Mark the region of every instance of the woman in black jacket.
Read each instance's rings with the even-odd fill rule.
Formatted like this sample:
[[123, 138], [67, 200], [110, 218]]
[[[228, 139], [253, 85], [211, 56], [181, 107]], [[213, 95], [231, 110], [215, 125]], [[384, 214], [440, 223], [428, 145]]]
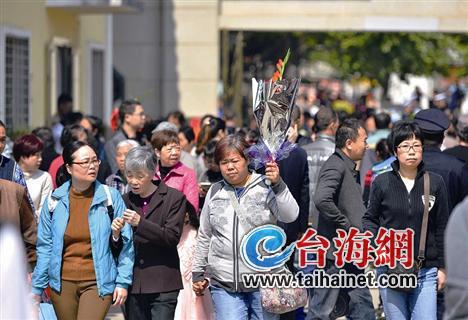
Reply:
[[127, 209], [124, 213], [122, 223], [128, 223], [133, 227], [134, 235], [135, 257], [133, 280], [126, 306], [129, 320], [138, 319], [173, 319], [179, 292], [183, 287], [177, 246], [182, 233], [182, 229], [187, 208], [186, 198], [181, 192], [169, 187], [162, 181], [153, 181], [157, 161], [152, 149], [145, 147], [136, 147], [128, 152], [125, 162], [125, 173], [131, 191], [123, 196]]
[[[393, 170], [379, 175], [372, 184], [368, 208], [363, 218], [363, 226], [365, 230], [370, 230], [376, 238], [380, 226], [387, 229], [402, 230], [409, 228], [414, 230], [414, 242], [413, 259], [417, 261], [424, 208], [424, 175], [426, 171], [422, 162], [423, 142], [421, 131], [416, 124], [408, 122], [401, 122], [392, 130], [391, 139], [394, 153], [397, 158], [392, 164]], [[437, 290], [443, 289], [445, 282], [444, 257], [444, 232], [448, 217], [448, 204], [446, 187], [442, 179], [439, 175], [430, 172], [429, 213], [425, 252], [425, 258], [418, 273], [418, 284], [416, 288], [406, 292], [389, 288], [380, 288], [380, 293], [387, 319], [436, 319], [437, 305]], [[386, 273], [387, 267], [377, 268], [378, 273]]]

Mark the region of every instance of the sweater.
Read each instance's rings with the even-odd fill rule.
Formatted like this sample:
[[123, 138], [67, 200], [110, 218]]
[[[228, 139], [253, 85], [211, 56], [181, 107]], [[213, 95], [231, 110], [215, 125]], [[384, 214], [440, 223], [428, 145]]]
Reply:
[[[413, 188], [409, 194], [398, 172], [400, 164], [396, 161], [392, 163], [393, 170], [379, 175], [372, 184], [368, 208], [363, 218], [363, 230], [369, 230], [376, 236], [380, 227], [402, 230], [409, 228], [414, 229], [414, 246], [413, 255], [416, 260], [419, 249], [419, 242], [424, 210], [424, 182], [423, 176], [425, 171], [424, 164], [420, 163]], [[444, 268], [444, 233], [449, 214], [447, 194], [444, 182], [441, 176], [429, 171], [430, 181], [430, 189], [429, 196], [430, 200], [425, 259], [422, 266]]]
[[88, 217], [94, 193], [94, 186], [92, 186], [83, 192], [78, 192], [72, 186], [70, 189], [70, 217], [64, 235], [64, 247], [62, 273], [62, 280], [79, 281], [96, 280], [93, 261]]

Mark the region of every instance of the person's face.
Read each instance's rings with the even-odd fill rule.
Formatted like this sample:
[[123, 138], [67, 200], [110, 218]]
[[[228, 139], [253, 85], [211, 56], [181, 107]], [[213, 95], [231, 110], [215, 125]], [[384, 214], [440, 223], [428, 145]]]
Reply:
[[87, 142], [88, 138], [88, 134], [87, 131], [81, 131], [78, 133], [77, 140], [77, 141], [86, 142]]
[[42, 152], [38, 152], [34, 154], [27, 157], [21, 157], [20, 160], [21, 167], [24, 171], [29, 172], [37, 170], [40, 166], [42, 162]]
[[92, 148], [88, 146], [83, 146], [72, 154], [73, 163], [67, 166], [67, 170], [75, 181], [82, 183], [87, 182], [91, 183], [95, 181], [98, 173], [100, 161]]
[[180, 129], [181, 125], [178, 118], [176, 116], [172, 115], [170, 115], [167, 120], [168, 122], [173, 124], [177, 126], [178, 129], [179, 127]]
[[221, 130], [221, 128], [217, 133], [214, 139], [219, 140], [220, 140], [226, 136], [226, 134], [225, 130]]
[[68, 113], [72, 112], [73, 108], [73, 102], [69, 101], [71, 102], [66, 102], [58, 106], [58, 111], [60, 115], [64, 115]]
[[358, 131], [358, 135], [355, 141], [349, 140], [347, 142], [346, 148], [348, 149], [348, 153], [350, 157], [353, 161], [358, 161], [362, 159], [364, 155], [364, 154], [368, 147], [367, 142], [367, 136], [366, 132], [364, 128], [360, 127]]
[[232, 185], [236, 186], [240, 186], [244, 184], [249, 174], [247, 161], [237, 151], [232, 149], [227, 151], [222, 160], [220, 161], [219, 166], [222, 175], [225, 180]]
[[143, 107], [140, 105], [136, 105], [135, 107], [135, 111], [130, 115], [126, 115], [126, 119], [128, 122], [129, 126], [135, 129], [135, 130], [139, 130], [143, 128], [144, 126], [146, 117], [144, 111]]
[[0, 126], [0, 154], [2, 154], [5, 148], [6, 144], [6, 131], [4, 127]]
[[368, 117], [365, 122], [365, 126], [368, 132], [374, 132], [376, 129], [375, 118], [373, 117]]
[[132, 171], [130, 170], [125, 172], [128, 184], [130, 187], [133, 193], [141, 196], [146, 195], [150, 189], [152, 184], [152, 179], [155, 173], [144, 170]]
[[86, 129], [89, 134], [93, 134], [94, 136], [95, 132], [93, 132], [93, 128], [91, 124], [87, 119], [83, 118], [80, 122], [80, 125]]
[[396, 148], [396, 155], [401, 167], [402, 165], [408, 168], [417, 169], [418, 165], [420, 164], [422, 160], [423, 146], [420, 140], [413, 138], [402, 141]]
[[130, 145], [125, 145], [121, 147], [119, 147], [116, 151], [116, 161], [120, 172], [124, 172], [124, 166], [126, 157], [128, 153], [133, 147]]
[[191, 144], [187, 138], [186, 138], [184, 133], [180, 132], [179, 131], [178, 136], [179, 140], [181, 149], [187, 152], [190, 152], [191, 146]]
[[175, 143], [170, 143], [162, 147], [160, 151], [156, 150], [156, 154], [160, 160], [161, 161], [161, 165], [165, 167], [171, 167], [178, 163], [180, 159], [181, 152], [181, 148], [179, 144]]

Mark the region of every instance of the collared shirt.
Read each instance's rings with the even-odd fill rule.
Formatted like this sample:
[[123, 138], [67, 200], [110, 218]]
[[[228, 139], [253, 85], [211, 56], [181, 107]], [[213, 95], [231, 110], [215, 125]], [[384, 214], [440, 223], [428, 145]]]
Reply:
[[164, 178], [161, 178], [160, 170], [159, 165], [156, 169], [154, 180], [161, 180], [165, 182], [167, 186], [171, 187], [181, 192], [186, 196], [187, 200], [194, 208], [196, 212], [198, 212], [199, 202], [198, 185], [195, 172], [184, 165], [180, 162], [174, 165]]

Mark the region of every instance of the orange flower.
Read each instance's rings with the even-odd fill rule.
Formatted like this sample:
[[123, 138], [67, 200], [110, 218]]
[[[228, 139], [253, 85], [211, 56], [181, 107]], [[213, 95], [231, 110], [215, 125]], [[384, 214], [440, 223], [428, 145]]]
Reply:
[[281, 75], [279, 71], [275, 71], [275, 72], [272, 78], [272, 82], [275, 82], [279, 80]]

